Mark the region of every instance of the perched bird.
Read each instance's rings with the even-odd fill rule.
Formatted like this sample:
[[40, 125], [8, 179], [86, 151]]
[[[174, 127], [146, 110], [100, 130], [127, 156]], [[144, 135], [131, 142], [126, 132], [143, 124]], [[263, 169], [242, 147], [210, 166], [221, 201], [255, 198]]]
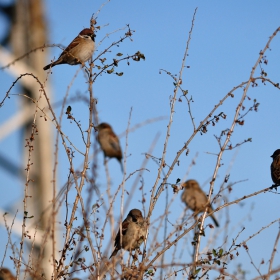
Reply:
[[6, 268], [0, 267], [0, 280], [16, 280], [16, 277], [12, 274], [10, 270]]
[[274, 183], [278, 185], [279, 183], [280, 185], [280, 149], [276, 149], [278, 150], [275, 150], [272, 156], [271, 156], [273, 160], [271, 164], [271, 176]]
[[122, 223], [122, 245], [121, 243], [120, 230], [119, 230], [115, 239], [114, 247], [115, 245], [115, 247], [113, 252], [110, 257], [115, 256], [120, 249], [124, 249], [128, 251], [132, 251], [139, 248], [143, 242], [145, 238], [146, 230], [146, 224], [142, 215], [141, 211], [137, 209], [132, 209], [129, 213], [126, 218]]
[[122, 158], [122, 152], [118, 137], [116, 135], [109, 124], [105, 123], [101, 123], [95, 128], [98, 130], [98, 134], [97, 139], [104, 153], [104, 157], [115, 158], [120, 162], [121, 166], [121, 170], [123, 171]]
[[57, 60], [49, 64], [42, 69], [47, 70], [51, 67], [53, 67], [60, 64], [67, 64], [72, 65], [83, 64], [91, 58], [93, 53], [95, 49], [95, 35], [91, 29], [87, 28], [82, 30], [79, 34], [68, 46], [61, 54]]
[[[204, 211], [207, 206], [208, 206], [208, 208], [207, 213], [211, 213], [214, 209], [210, 206], [212, 205], [207, 205], [208, 201], [206, 194], [203, 192], [199, 185], [197, 181], [193, 180], [188, 180], [183, 184], [184, 190], [181, 197], [182, 200], [186, 205], [188, 207], [195, 212], [195, 215], [198, 215], [199, 213]], [[212, 213], [211, 217], [213, 220], [216, 226], [219, 227], [219, 224], [214, 215]]]

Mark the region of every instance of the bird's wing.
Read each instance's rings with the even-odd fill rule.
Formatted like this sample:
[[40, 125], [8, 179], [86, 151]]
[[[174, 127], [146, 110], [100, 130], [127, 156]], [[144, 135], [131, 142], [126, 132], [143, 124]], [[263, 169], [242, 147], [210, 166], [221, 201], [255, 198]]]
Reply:
[[120, 151], [121, 147], [120, 149], [119, 139], [118, 138], [115, 134], [111, 133], [110, 132], [110, 136], [109, 140], [110, 144], [113, 148], [114, 150], [119, 151]]
[[72, 50], [77, 47], [80, 43], [79, 40], [75, 40], [78, 38], [75, 38], [67, 47], [61, 54], [60, 57], [63, 55], [68, 54], [70, 50]]
[[278, 181], [278, 178], [280, 178], [280, 156], [279, 156], [273, 160], [272, 165], [273, 174]]
[[207, 197], [205, 193], [201, 190], [197, 191], [196, 191], [195, 195], [197, 200], [206, 205], [207, 201]]
[[[122, 224], [122, 235], [123, 237], [126, 233], [128, 228], [129, 222], [130, 221], [128, 221], [125, 219]], [[115, 247], [118, 247], [118, 244], [120, 244], [120, 230], [119, 230], [116, 237], [115, 242]]]

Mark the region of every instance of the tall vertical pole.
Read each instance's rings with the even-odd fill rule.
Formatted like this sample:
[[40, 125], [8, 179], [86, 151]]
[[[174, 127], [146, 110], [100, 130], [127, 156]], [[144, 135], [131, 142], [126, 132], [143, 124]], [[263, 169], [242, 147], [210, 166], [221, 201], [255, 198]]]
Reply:
[[[40, 117], [41, 113], [37, 111], [36, 128], [38, 131], [35, 135], [33, 143], [34, 147], [31, 160], [32, 164], [30, 168], [31, 172], [30, 178], [35, 181], [28, 183], [29, 191], [27, 201], [28, 215], [35, 217], [27, 222], [27, 226], [39, 218], [41, 213], [51, 205], [53, 197], [52, 196], [53, 191], [51, 179], [52, 180], [53, 153], [52, 146], [53, 135], [51, 128], [51, 122]], [[18, 57], [37, 47], [44, 45], [47, 40], [47, 28], [42, 0], [16, 0], [15, 22], [11, 34], [11, 42], [14, 55]], [[32, 272], [39, 276], [43, 273], [47, 279], [51, 279], [52, 263], [53, 254], [51, 242], [55, 242], [55, 235], [47, 239], [42, 246], [35, 245], [32, 256], [32, 266], [36, 270]], [[34, 69], [34, 75], [43, 83], [46, 75], [43, 70], [43, 67], [46, 63], [46, 51], [39, 50], [22, 59], [24, 63]], [[22, 87], [23, 94], [35, 100], [39, 99], [40, 93], [38, 84], [31, 88]], [[50, 211], [42, 216], [38, 225], [43, 232], [51, 225], [50, 220], [51, 215]], [[30, 138], [31, 128], [32, 130], [33, 118], [24, 125], [23, 147], [25, 146], [26, 140]], [[38, 102], [39, 108], [48, 108], [46, 100], [43, 95]], [[22, 98], [22, 107], [29, 106], [33, 103], [27, 98]], [[24, 148], [25, 154], [23, 165], [27, 164], [27, 148]], [[50, 99], [50, 92], [48, 89], [47, 94]], [[37, 109], [34, 105], [34, 114]], [[34, 279], [37, 279], [35, 275]]]

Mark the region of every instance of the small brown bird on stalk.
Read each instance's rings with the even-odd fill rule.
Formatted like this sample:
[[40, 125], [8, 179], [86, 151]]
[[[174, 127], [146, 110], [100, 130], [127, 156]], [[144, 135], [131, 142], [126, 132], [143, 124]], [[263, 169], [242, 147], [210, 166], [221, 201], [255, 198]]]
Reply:
[[278, 150], [275, 150], [272, 156], [271, 156], [273, 160], [271, 164], [271, 175], [272, 179], [275, 184], [280, 185], [280, 149], [276, 149]]
[[112, 127], [107, 123], [101, 123], [95, 128], [98, 130], [98, 134], [97, 139], [103, 151], [104, 155], [104, 157], [115, 158], [119, 161], [121, 166], [121, 170], [123, 171], [122, 158], [122, 152], [118, 137], [116, 135], [112, 129]]
[[16, 280], [16, 277], [13, 275], [9, 269], [1, 267], [0, 270], [0, 280]]
[[[207, 211], [207, 213], [211, 213], [214, 209], [210, 206], [212, 205], [207, 205], [208, 204], [208, 200], [206, 195], [202, 190], [199, 185], [197, 181], [193, 180], [188, 180], [181, 186], [185, 188], [184, 189], [181, 198], [188, 208], [195, 212], [195, 216], [202, 212], [206, 210], [204, 209], [208, 206]], [[219, 227], [219, 224], [214, 215], [215, 214], [211, 214], [211, 217], [216, 226]]]
[[136, 209], [132, 209], [129, 213], [126, 218], [122, 223], [122, 245], [121, 242], [120, 230], [119, 230], [115, 239], [114, 247], [115, 245], [115, 247], [113, 252], [110, 257], [115, 256], [120, 249], [124, 249], [128, 251], [132, 251], [139, 248], [143, 242], [145, 237], [146, 231], [146, 227], [144, 219], [140, 210]]
[[83, 64], [91, 58], [95, 49], [95, 35], [94, 33], [91, 29], [87, 28], [82, 30], [79, 34], [67, 47], [61, 54], [57, 60], [49, 64], [42, 69], [47, 70], [51, 67], [53, 67], [60, 64], [67, 64], [72, 65]]

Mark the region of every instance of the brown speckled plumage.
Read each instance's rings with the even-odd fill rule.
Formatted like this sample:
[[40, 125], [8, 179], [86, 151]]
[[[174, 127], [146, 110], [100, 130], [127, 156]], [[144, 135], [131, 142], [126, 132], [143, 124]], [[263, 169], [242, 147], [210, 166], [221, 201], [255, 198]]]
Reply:
[[[184, 187], [183, 192], [181, 198], [188, 208], [189, 208], [196, 213], [194, 214], [197, 215], [205, 210], [206, 206], [208, 206], [208, 208], [207, 213], [211, 213], [214, 209], [210, 206], [212, 205], [207, 205], [208, 201], [206, 194], [203, 192], [199, 185], [197, 181], [193, 180], [187, 180], [182, 186]], [[211, 217], [216, 226], [219, 227], [219, 224], [214, 215], [212, 213]]]

